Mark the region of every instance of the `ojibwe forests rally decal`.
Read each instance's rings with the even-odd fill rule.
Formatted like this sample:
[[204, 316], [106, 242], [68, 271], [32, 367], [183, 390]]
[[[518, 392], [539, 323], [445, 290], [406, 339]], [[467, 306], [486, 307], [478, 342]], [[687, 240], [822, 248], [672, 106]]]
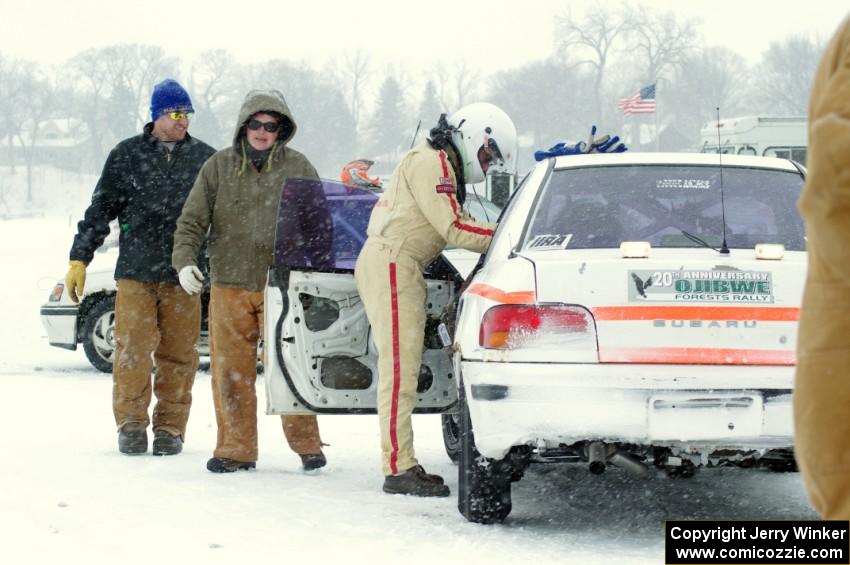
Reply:
[[772, 276], [771, 272], [755, 271], [717, 270], [702, 271], [698, 270], [637, 270], [628, 272], [629, 302], [703, 302], [744, 303], [774, 303]]

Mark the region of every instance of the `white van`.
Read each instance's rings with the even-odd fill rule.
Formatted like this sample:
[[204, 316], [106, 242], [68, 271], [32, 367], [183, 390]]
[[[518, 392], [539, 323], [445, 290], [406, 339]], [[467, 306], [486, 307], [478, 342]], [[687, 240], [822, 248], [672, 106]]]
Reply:
[[717, 153], [775, 157], [789, 159], [805, 165], [807, 152], [807, 117], [770, 117], [749, 116], [723, 119], [719, 123], [715, 121], [708, 122], [700, 130], [700, 150], [704, 153]]

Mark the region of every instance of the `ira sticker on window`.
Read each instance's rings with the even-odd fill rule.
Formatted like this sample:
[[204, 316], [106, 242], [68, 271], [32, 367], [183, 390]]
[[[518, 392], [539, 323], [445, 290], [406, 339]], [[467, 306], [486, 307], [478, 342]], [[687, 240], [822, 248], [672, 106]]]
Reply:
[[676, 179], [660, 179], [656, 180], [656, 188], [661, 189], [680, 189], [703, 190], [711, 189], [711, 181], [707, 179], [685, 179], [680, 178]]
[[543, 250], [566, 249], [574, 234], [542, 234], [535, 237], [530, 243], [528, 247], [529, 249], [538, 250]]

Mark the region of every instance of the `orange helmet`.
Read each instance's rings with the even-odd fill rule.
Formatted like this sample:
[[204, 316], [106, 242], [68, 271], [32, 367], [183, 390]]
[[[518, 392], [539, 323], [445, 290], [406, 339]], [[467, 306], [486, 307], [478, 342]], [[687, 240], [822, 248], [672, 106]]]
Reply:
[[342, 171], [341, 178], [342, 182], [346, 184], [369, 189], [380, 188], [382, 185], [380, 178], [376, 177], [372, 178], [366, 174], [368, 170], [375, 162], [367, 159], [357, 159], [346, 164]]

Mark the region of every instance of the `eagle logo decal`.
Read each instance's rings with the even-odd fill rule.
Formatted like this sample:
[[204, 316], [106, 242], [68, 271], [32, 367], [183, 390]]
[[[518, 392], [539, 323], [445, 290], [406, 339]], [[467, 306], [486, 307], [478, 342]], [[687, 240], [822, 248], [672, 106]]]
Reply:
[[631, 276], [634, 282], [636, 288], [641, 297], [646, 298], [646, 294], [645, 290], [651, 286], [652, 286], [652, 278], [650, 277], [645, 281], [644, 281], [634, 273], [631, 273]]

